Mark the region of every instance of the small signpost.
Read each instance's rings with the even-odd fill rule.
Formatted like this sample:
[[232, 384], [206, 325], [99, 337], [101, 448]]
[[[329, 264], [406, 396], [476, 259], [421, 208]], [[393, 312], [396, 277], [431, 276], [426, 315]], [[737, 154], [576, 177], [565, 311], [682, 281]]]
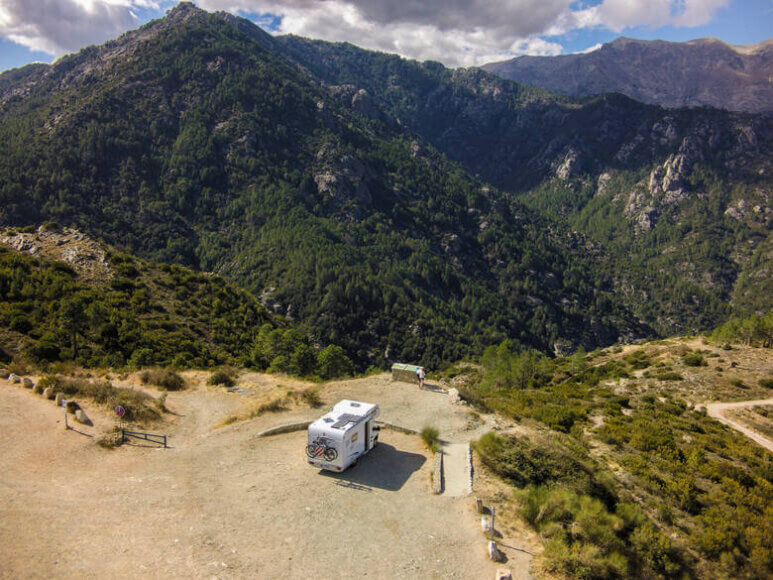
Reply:
[[69, 429], [67, 413], [67, 400], [63, 398], [61, 400], [61, 404], [63, 408], [64, 412], [64, 420], [65, 430]]
[[123, 429], [125, 426], [123, 420], [123, 418], [125, 414], [125, 409], [121, 406], [119, 405], [115, 407], [115, 412], [119, 419], [119, 428]]

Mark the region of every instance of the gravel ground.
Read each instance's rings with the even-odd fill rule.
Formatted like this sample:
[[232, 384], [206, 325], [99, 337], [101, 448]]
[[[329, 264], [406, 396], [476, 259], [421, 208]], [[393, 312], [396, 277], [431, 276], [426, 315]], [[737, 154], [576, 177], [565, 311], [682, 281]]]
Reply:
[[[294, 410], [213, 430], [218, 420], [240, 407], [239, 396], [200, 388], [168, 395], [167, 405], [175, 414], [169, 428], [171, 449], [130, 446], [111, 451], [100, 449], [89, 436], [110, 425], [110, 415], [97, 409], [87, 409], [96, 426], [76, 432], [63, 430], [62, 411], [28, 390], [0, 381], [0, 573], [1, 577], [179, 577], [268, 578], [286, 576], [329, 578], [375, 577], [446, 578], [493, 578], [498, 566], [488, 560], [472, 499], [431, 495], [429, 481], [432, 464], [417, 437], [384, 430], [378, 447], [346, 473], [332, 476], [306, 465], [304, 456], [305, 432], [256, 439], [255, 433], [294, 414], [320, 415], [321, 410]], [[445, 435], [462, 439], [483, 427], [470, 422], [466, 409], [450, 406], [444, 396], [376, 378], [332, 384], [323, 390], [326, 403], [345, 395], [382, 403], [382, 418], [420, 428], [427, 422], [435, 422]]]

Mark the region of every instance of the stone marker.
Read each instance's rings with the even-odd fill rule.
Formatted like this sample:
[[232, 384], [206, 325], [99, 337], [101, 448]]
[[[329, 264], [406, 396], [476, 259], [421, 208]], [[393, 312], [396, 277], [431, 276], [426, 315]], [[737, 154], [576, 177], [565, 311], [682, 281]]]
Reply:
[[18, 384], [21, 382], [21, 378], [17, 375], [13, 373], [10, 373], [8, 377], [9, 382], [13, 384]]
[[56, 406], [62, 406], [62, 400], [64, 399], [64, 395], [61, 393], [56, 393], [55, 396], [55, 402]]
[[498, 569], [496, 575], [496, 580], [512, 580], [512, 574], [510, 570], [506, 569]]
[[46, 387], [48, 388], [44, 389], [43, 394], [44, 398], [45, 398], [49, 400], [53, 400], [55, 396], [55, 395], [54, 391], [52, 387]]
[[489, 517], [485, 515], [481, 518], [481, 527], [483, 532], [488, 534], [491, 530], [491, 522]]
[[495, 541], [488, 541], [488, 548], [489, 558], [493, 561], [498, 562], [502, 562], [504, 559], [504, 554], [499, 550]]
[[83, 424], [90, 425], [92, 424], [90, 420], [83, 410], [78, 408], [75, 412], [75, 420]]
[[22, 385], [26, 388], [33, 388], [34, 384], [34, 383], [30, 378], [26, 377], [22, 379]]
[[485, 508], [481, 499], [476, 497], [475, 499], [477, 511], [477, 513], [481, 514], [485, 514], [486, 513]]

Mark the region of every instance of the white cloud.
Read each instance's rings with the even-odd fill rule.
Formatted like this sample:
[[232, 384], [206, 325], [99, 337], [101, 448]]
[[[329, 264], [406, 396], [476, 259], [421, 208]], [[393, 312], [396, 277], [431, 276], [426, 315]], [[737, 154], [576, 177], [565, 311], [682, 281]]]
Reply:
[[[196, 0], [199, 7], [252, 15], [265, 24], [265, 14], [279, 17], [279, 31], [333, 41], [347, 41], [367, 48], [397, 53], [410, 58], [438, 60], [448, 65], [474, 65], [524, 54], [552, 55], [562, 52], [560, 44], [544, 40], [544, 36], [558, 36], [575, 29], [601, 27], [620, 32], [634, 26], [697, 26], [705, 23], [730, 0], [603, 0], [593, 6], [573, 0]], [[0, 35], [30, 48], [57, 55], [112, 38], [137, 25], [136, 8], [163, 10], [176, 0], [0, 0]]]
[[155, 7], [155, 2], [145, 0], [0, 0], [0, 35], [28, 48], [57, 56], [83, 47], [87, 45], [106, 41], [137, 25], [137, 20], [131, 11], [132, 6], [147, 7]]
[[591, 46], [583, 50], [578, 51], [574, 54], [588, 54], [600, 49], [603, 45], [601, 43], [597, 43], [597, 44]]
[[705, 23], [730, 0], [604, 0], [595, 6], [579, 5], [571, 0], [215, 0], [199, 0], [201, 7], [248, 13], [271, 13], [280, 17], [279, 33], [288, 33], [334, 41], [347, 41], [367, 48], [397, 53], [410, 58], [439, 60], [450, 66], [469, 66], [525, 54], [550, 55], [562, 52], [559, 43], [545, 41], [541, 36], [559, 36], [574, 29], [603, 27], [619, 32], [635, 26], [697, 26]]
[[604, 0], [600, 4], [572, 12], [573, 28], [603, 27], [619, 32], [631, 27], [645, 26], [656, 27], [668, 25], [691, 27], [703, 25], [710, 21], [718, 9], [728, 5], [730, 0]]

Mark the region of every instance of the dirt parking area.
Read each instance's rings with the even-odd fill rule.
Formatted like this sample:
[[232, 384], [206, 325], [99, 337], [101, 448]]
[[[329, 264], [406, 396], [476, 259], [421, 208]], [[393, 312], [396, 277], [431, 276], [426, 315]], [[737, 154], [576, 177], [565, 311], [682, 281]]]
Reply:
[[[170, 450], [128, 445], [112, 452], [97, 447], [90, 435], [110, 418], [92, 410], [97, 428], [64, 431], [61, 410], [29, 391], [0, 380], [0, 564], [1, 577], [104, 577], [267, 578], [290, 577], [343, 578], [493, 578], [498, 565], [489, 561], [472, 499], [435, 496], [430, 493], [431, 462], [418, 437], [383, 429], [378, 447], [346, 473], [333, 475], [313, 468], [304, 461], [305, 431], [257, 439], [258, 430], [283, 418], [280, 413], [214, 430], [217, 421], [240, 406], [237, 396], [199, 388], [170, 394], [166, 404], [175, 414], [170, 430]], [[410, 398], [393, 389], [389, 399], [396, 415], [410, 410]], [[467, 428], [465, 412], [447, 419], [447, 427], [459, 433]], [[357, 391], [351, 382], [330, 386], [330, 397]], [[418, 425], [440, 411], [431, 406], [413, 418]], [[366, 393], [380, 385], [368, 382]]]

